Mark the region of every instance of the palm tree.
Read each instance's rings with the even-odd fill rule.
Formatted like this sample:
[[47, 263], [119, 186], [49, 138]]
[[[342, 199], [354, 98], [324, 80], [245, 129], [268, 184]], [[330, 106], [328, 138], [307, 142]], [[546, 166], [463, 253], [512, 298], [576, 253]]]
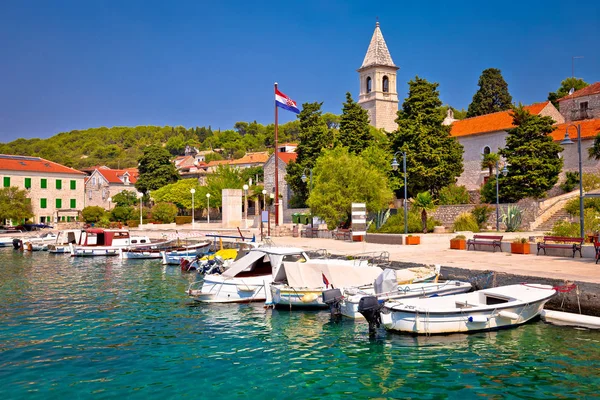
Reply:
[[487, 153], [489, 154], [484, 154], [481, 164], [482, 169], [483, 168], [488, 168], [490, 178], [493, 174], [493, 170], [499, 160], [500, 159], [498, 154], [496, 153]]
[[599, 132], [595, 138], [593, 146], [588, 149], [589, 154], [589, 158], [593, 158], [597, 160], [600, 160], [600, 134]]
[[424, 192], [418, 193], [416, 197], [412, 201], [412, 207], [416, 210], [421, 212], [421, 216], [423, 231], [423, 233], [427, 233], [427, 221], [428, 217], [427, 212], [434, 212], [437, 207], [434, 199], [430, 192]]

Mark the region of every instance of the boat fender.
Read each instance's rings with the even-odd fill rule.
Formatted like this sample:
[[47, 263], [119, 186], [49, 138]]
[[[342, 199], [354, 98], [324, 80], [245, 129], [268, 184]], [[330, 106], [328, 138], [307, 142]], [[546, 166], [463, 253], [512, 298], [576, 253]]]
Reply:
[[498, 314], [500, 317], [508, 319], [515, 320], [519, 319], [519, 315], [513, 312], [502, 310], [504, 311], [500, 311]]
[[468, 322], [477, 323], [484, 323], [488, 321], [488, 319], [486, 316], [482, 315], [476, 315], [472, 316], [469, 316], [468, 321]]
[[314, 301], [319, 297], [317, 294], [313, 293], [308, 293], [304, 295], [303, 295], [301, 299], [302, 302], [305, 303], [309, 303]]

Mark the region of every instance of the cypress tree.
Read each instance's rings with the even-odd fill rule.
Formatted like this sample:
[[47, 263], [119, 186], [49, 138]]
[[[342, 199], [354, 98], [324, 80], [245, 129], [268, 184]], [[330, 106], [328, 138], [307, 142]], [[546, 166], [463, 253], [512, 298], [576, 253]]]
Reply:
[[467, 118], [478, 116], [501, 111], [509, 110], [512, 106], [512, 98], [508, 91], [508, 86], [502, 75], [500, 70], [495, 68], [490, 68], [483, 71], [478, 82], [479, 89], [475, 94], [471, 103], [468, 108], [467, 114]]
[[346, 101], [343, 105], [342, 113], [339, 125], [339, 143], [343, 146], [347, 147], [351, 153], [359, 154], [370, 145], [373, 139], [370, 130], [368, 112], [353, 100], [351, 95], [348, 91], [346, 94]]

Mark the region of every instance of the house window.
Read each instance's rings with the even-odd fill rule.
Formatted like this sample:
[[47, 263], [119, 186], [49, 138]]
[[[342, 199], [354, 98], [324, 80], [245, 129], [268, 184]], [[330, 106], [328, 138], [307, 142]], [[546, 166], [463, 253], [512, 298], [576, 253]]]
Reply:
[[43, 189], [46, 189], [47, 187], [47, 179], [41, 179], [40, 183], [40, 187]]
[[384, 94], [389, 92], [389, 80], [387, 76], [384, 76], [382, 80], [382, 86]]
[[88, 199], [91, 200], [92, 198], [92, 190], [88, 190]]
[[72, 209], [76, 209], [76, 199], [70, 199], [70, 208]]
[[92, 185], [96, 185], [96, 178], [95, 175], [92, 179]]
[[58, 179], [56, 181], [56, 189], [62, 189], [62, 180]]
[[55, 208], [57, 209], [61, 209], [62, 207], [62, 199], [57, 199], [59, 198], [55, 199]]
[[588, 102], [586, 101], [584, 102], [582, 102], [579, 104], [581, 112], [582, 111], [586, 111], [588, 108]]
[[70, 189], [72, 190], [76, 190], [76, 180], [70, 180]]
[[40, 201], [40, 208], [44, 209], [47, 208], [47, 199], [45, 198], [41, 198]]
[[371, 77], [367, 77], [366, 82], [366, 92], [369, 93], [372, 91], [372, 82]]
[[25, 178], [24, 181], [24, 185], [26, 189], [30, 189], [31, 187], [31, 178]]
[[3, 186], [6, 187], [10, 187], [10, 177], [4, 177], [3, 182]]
[[485, 146], [483, 150], [483, 155], [487, 155], [491, 153], [491, 150], [489, 146]]

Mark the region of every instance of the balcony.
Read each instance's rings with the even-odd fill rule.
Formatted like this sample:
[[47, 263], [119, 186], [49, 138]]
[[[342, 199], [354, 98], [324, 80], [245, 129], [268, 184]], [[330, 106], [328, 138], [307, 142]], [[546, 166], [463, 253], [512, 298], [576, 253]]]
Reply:
[[593, 115], [592, 110], [591, 108], [582, 108], [584, 109], [579, 109], [571, 110], [571, 120], [573, 121], [577, 121], [589, 119], [593, 119]]

